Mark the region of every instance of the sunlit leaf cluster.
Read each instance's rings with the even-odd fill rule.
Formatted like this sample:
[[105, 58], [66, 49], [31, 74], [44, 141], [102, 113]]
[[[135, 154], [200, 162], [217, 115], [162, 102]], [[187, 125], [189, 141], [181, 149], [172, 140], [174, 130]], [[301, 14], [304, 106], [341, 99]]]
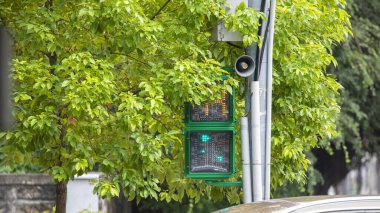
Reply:
[[[231, 203], [240, 203], [241, 191], [237, 188], [224, 188], [212, 187], [201, 181], [185, 179], [183, 173], [183, 111], [184, 103], [198, 104], [207, 99], [218, 98], [220, 89], [238, 87], [238, 79], [222, 69], [220, 65], [231, 65], [238, 55], [244, 54], [243, 50], [227, 44], [210, 40], [211, 33], [218, 20], [223, 19], [228, 27], [242, 32], [244, 39], [241, 46], [262, 41], [256, 34], [258, 21], [262, 14], [242, 6], [235, 15], [225, 15], [225, 2], [220, 0], [122, 0], [49, 0], [45, 2], [33, 0], [20, 1], [0, 0], [1, 19], [12, 31], [15, 43], [15, 57], [13, 62], [14, 96], [16, 123], [13, 132], [1, 133], [3, 144], [2, 163], [8, 165], [29, 162], [39, 165], [42, 172], [47, 172], [58, 182], [65, 182], [72, 178], [97, 168], [104, 173], [104, 179], [97, 183], [95, 191], [103, 197], [117, 196], [120, 189], [128, 199], [141, 199], [149, 197], [169, 201], [180, 201], [186, 196], [197, 201], [203, 196], [219, 200], [227, 197]], [[303, 181], [309, 163], [303, 152], [321, 144], [321, 139], [335, 134], [335, 119], [339, 110], [336, 100], [337, 92], [341, 87], [335, 80], [325, 73], [326, 66], [335, 61], [331, 54], [331, 47], [341, 41], [349, 31], [348, 15], [343, 11], [344, 1], [307, 0], [279, 0], [276, 24], [274, 60], [273, 138], [272, 173], [273, 187], [281, 185], [284, 180]], [[221, 84], [221, 75], [231, 76]]]

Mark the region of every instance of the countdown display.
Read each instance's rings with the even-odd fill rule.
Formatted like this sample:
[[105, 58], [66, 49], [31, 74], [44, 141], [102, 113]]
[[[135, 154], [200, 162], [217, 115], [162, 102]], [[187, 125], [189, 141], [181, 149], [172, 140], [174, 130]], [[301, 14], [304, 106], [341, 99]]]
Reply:
[[226, 122], [230, 121], [231, 118], [230, 113], [230, 94], [224, 90], [223, 90], [221, 95], [221, 99], [216, 99], [212, 101], [205, 102], [200, 105], [196, 105], [192, 107], [191, 108], [191, 121], [194, 122], [202, 122], [207, 121], [211, 122], [216, 121], [222, 121]]

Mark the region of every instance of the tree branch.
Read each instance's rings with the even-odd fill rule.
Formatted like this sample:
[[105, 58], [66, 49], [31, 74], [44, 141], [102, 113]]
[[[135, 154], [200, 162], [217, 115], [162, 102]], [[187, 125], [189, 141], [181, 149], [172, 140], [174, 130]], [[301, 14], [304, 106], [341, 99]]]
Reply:
[[44, 5], [46, 8], [50, 9], [53, 5], [53, 0], [47, 0]]
[[[57, 55], [55, 51], [52, 53], [47, 53], [46, 56], [47, 56], [49, 60], [49, 64], [52, 66], [56, 65], [57, 63]], [[50, 70], [50, 72], [53, 76], [55, 72], [55, 68], [52, 67]]]
[[[133, 59], [138, 62], [147, 66], [151, 67], [153, 66], [151, 66], [145, 62], [138, 59], [129, 55], [130, 54], [126, 54], [117, 52], [110, 52], [111, 54], [120, 55], [131, 58], [132, 59]], [[122, 63], [127, 63], [125, 62], [124, 62]]]
[[169, 132], [170, 131], [168, 127], [167, 127], [165, 123], [164, 123], [155, 115], [153, 115], [152, 118], [157, 121]]
[[160, 13], [167, 5], [170, 1], [171, 0], [167, 0], [164, 4], [165, 5], [162, 5], [160, 9], [151, 17], [151, 20], [154, 20]]

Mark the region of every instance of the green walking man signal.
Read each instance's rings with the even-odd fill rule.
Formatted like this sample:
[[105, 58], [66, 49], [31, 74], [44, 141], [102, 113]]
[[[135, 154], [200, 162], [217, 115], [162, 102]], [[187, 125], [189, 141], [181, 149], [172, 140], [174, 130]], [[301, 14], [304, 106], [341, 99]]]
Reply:
[[235, 133], [234, 125], [235, 127], [234, 108], [235, 101], [234, 94], [229, 93], [225, 90], [221, 91], [221, 99], [210, 100], [205, 102], [200, 105], [193, 105], [186, 103], [185, 107], [185, 166], [185, 176], [189, 178], [211, 180], [229, 178], [235, 175], [235, 141], [234, 137]]

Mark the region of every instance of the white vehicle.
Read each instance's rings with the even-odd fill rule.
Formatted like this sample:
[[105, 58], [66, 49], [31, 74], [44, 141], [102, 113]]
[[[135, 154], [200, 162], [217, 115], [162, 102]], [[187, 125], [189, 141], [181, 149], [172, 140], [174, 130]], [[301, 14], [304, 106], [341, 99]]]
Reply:
[[217, 213], [256, 213], [254, 212], [263, 213], [341, 213], [345, 212], [352, 213], [380, 213], [380, 196], [310, 196], [304, 197], [297, 197], [276, 199], [244, 204], [231, 207], [217, 211]]

